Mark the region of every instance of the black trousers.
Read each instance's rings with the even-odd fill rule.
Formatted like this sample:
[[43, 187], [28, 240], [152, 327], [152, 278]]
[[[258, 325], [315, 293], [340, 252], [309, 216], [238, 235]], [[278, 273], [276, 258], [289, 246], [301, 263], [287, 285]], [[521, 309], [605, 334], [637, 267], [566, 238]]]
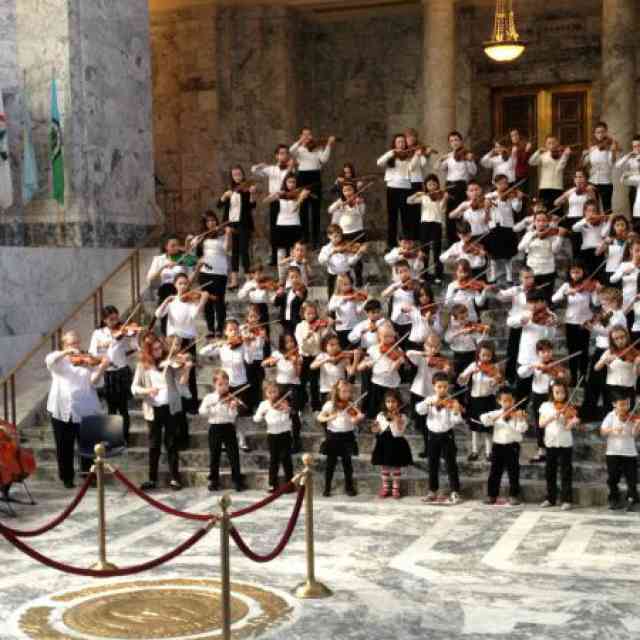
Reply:
[[555, 200], [562, 195], [563, 191], [556, 189], [539, 189], [539, 198], [544, 204], [547, 210], [550, 211], [555, 208], [554, 203]]
[[[544, 429], [539, 428], [539, 410], [542, 405], [548, 398], [548, 393], [531, 393], [531, 401], [533, 417], [532, 423], [535, 430], [537, 445], [539, 449], [545, 449], [544, 438]], [[529, 379], [533, 380], [533, 376]]]
[[631, 213], [633, 211], [634, 203], [635, 203], [637, 188], [635, 187], [629, 187], [628, 196], [630, 208]]
[[429, 431], [426, 424], [426, 415], [422, 415], [418, 414], [415, 408], [418, 403], [422, 402], [425, 399], [421, 396], [411, 393], [411, 401], [412, 417], [416, 431], [423, 435], [424, 451], [428, 451]]
[[466, 193], [467, 183], [464, 181], [447, 181], [446, 186], [449, 196], [447, 203], [446, 222], [447, 238], [449, 246], [450, 245], [456, 242], [458, 238], [456, 230], [456, 225], [457, 221], [450, 218], [449, 213], [456, 209], [460, 204], [466, 200]]
[[158, 479], [158, 470], [163, 440], [167, 456], [171, 479], [179, 482], [179, 462], [177, 444], [178, 421], [181, 414], [171, 415], [168, 404], [158, 407], [153, 407], [154, 415], [153, 421], [149, 422], [149, 480], [156, 483]]
[[[420, 237], [420, 227], [421, 213], [422, 207], [420, 203], [415, 205], [407, 205], [406, 209], [402, 218], [402, 230], [403, 236], [411, 239], [415, 241], [418, 241]], [[412, 183], [409, 195], [412, 195], [423, 190], [424, 188], [422, 182]]]
[[475, 359], [475, 351], [453, 351], [454, 387], [457, 391], [462, 388], [457, 384], [457, 380], [460, 375]]
[[425, 255], [425, 268], [429, 267], [429, 261], [431, 253], [433, 254], [434, 268], [433, 272], [437, 278], [442, 279], [444, 271], [444, 266], [440, 260], [442, 245], [442, 224], [434, 222], [420, 222], [420, 244], [431, 243], [421, 249]]
[[[79, 436], [80, 423], [68, 422], [61, 421], [51, 417], [51, 421], [56, 445], [56, 451], [58, 470], [58, 475], [61, 481], [66, 482], [73, 482], [75, 474], [74, 465], [74, 457], [75, 443]], [[91, 459], [81, 458], [81, 471], [85, 472], [90, 470], [91, 465]]]
[[607, 482], [609, 490], [609, 501], [617, 501], [620, 496], [618, 485], [623, 476], [628, 486], [627, 497], [633, 499], [636, 503], [638, 500], [637, 483], [638, 471], [638, 463], [637, 456], [628, 456], [606, 455], [608, 477]]
[[[172, 283], [165, 283], [160, 286], [158, 290], [158, 307], [169, 297], [176, 294], [177, 291]], [[168, 314], [160, 319], [160, 324], [161, 334], [166, 337], [166, 331], [168, 319]]]
[[597, 372], [594, 365], [600, 360], [606, 349], [597, 348], [591, 356], [587, 381], [583, 387], [589, 391], [584, 396], [584, 400], [581, 408], [580, 415], [582, 421], [586, 422], [598, 420], [604, 417], [604, 409], [598, 409], [598, 403], [601, 397], [605, 405], [607, 368], [606, 367]]
[[428, 437], [429, 441], [428, 456], [429, 480], [429, 490], [434, 492], [439, 490], [439, 481], [440, 459], [444, 459], [447, 469], [450, 490], [453, 492], [460, 492], [460, 483], [456, 457], [457, 453], [457, 449], [453, 429], [443, 433], [430, 432]]
[[311, 194], [315, 197], [309, 197], [302, 203], [300, 213], [303, 238], [305, 243], [309, 243], [311, 238], [314, 248], [320, 245], [320, 230], [322, 198], [321, 171], [299, 171], [297, 175], [299, 187], [309, 187]]
[[[347, 490], [353, 488], [353, 465], [350, 446], [345, 445], [343, 446], [332, 446], [330, 452], [326, 455], [325, 472], [325, 492], [331, 489], [333, 477], [337, 463], [339, 457], [342, 461], [343, 470], [345, 479], [345, 487]], [[327, 437], [332, 438], [331, 432], [328, 432]]]
[[[361, 289], [364, 285], [364, 280], [363, 276], [364, 270], [364, 265], [361, 257], [352, 267], [352, 270], [355, 277], [355, 286]], [[364, 231], [360, 231], [356, 232], [343, 234], [344, 241], [351, 242], [359, 237], [358, 242], [362, 243], [366, 242], [366, 234], [363, 237]]]
[[210, 300], [205, 304], [204, 313], [209, 333], [218, 333], [222, 334], [224, 330], [224, 324], [226, 320], [226, 305], [225, 300], [227, 281], [227, 275], [205, 274], [199, 273], [199, 282], [203, 290], [212, 295], [215, 296], [215, 300]]
[[267, 434], [270, 457], [269, 464], [269, 486], [276, 489], [278, 485], [278, 474], [280, 466], [282, 466], [286, 481], [290, 481], [293, 476], [292, 449], [292, 436], [291, 432], [276, 434]]
[[241, 482], [240, 456], [235, 427], [232, 423], [209, 425], [208, 437], [210, 458], [210, 462], [209, 481], [218, 486], [219, 482], [220, 459], [223, 445], [226, 451], [231, 470], [232, 481], [236, 484]]
[[333, 274], [327, 273], [327, 299], [330, 299], [333, 294], [335, 290], [335, 286], [337, 278], [337, 275]]
[[301, 380], [302, 402], [303, 406], [307, 406], [310, 398], [312, 411], [320, 411], [321, 407], [319, 384], [320, 373], [319, 369], [312, 370], [310, 366], [316, 356], [303, 356], [302, 369], [300, 378]]
[[550, 503], [556, 505], [558, 494], [557, 480], [558, 468], [560, 469], [561, 488], [560, 495], [561, 502], [572, 503], [572, 463], [573, 447], [548, 447], [546, 450], [546, 465], [545, 472], [547, 488], [547, 499]]
[[232, 251], [231, 256], [231, 272], [238, 273], [241, 262], [245, 275], [248, 274], [250, 267], [250, 250], [251, 232], [248, 228], [247, 224], [233, 223], [230, 225], [233, 230], [231, 246]]
[[113, 371], [106, 371], [104, 375], [105, 381], [104, 389], [102, 395], [107, 405], [107, 410], [109, 415], [121, 415], [123, 419], [123, 432], [126, 443], [129, 442], [130, 423], [129, 406], [129, 402], [131, 395], [131, 391], [132, 373], [130, 367], [126, 366]]
[[526, 378], [522, 378], [518, 375], [516, 375], [516, 397], [518, 401], [522, 400], [522, 399], [531, 394], [532, 385], [533, 381], [533, 375]]
[[612, 206], [613, 184], [598, 184], [594, 186], [596, 186], [597, 192], [602, 202], [603, 211], [607, 212], [611, 210]]
[[262, 387], [265, 377], [265, 372], [260, 361], [254, 361], [250, 363], [245, 363], [245, 367], [247, 376], [247, 381], [251, 386], [247, 391], [246, 397], [248, 410], [252, 413], [255, 411], [262, 398]]
[[188, 385], [191, 396], [191, 398], [183, 398], [183, 405], [185, 412], [197, 416], [199, 407], [199, 400], [196, 369], [197, 359], [197, 347], [194, 343], [195, 339], [179, 338], [179, 343], [178, 348], [181, 350], [188, 348], [186, 352], [190, 355], [195, 365], [189, 371]]
[[589, 362], [589, 350], [590, 332], [581, 325], [573, 324], [565, 324], [567, 347], [570, 354], [581, 351], [580, 355], [573, 358], [567, 363], [570, 370], [572, 383], [576, 384], [580, 377], [587, 375]]
[[387, 228], [387, 243], [389, 250], [396, 246], [398, 233], [398, 218], [400, 218], [403, 222], [407, 220], [407, 214], [408, 208], [407, 199], [411, 193], [410, 189], [387, 187], [386, 193], [388, 225]]
[[506, 379], [510, 384], [514, 384], [517, 378], [517, 360], [522, 330], [521, 328], [511, 328], [508, 333], [507, 354], [506, 353], [508, 360], [506, 365], [505, 374]]
[[[596, 249], [591, 248], [583, 249], [581, 248], [579, 252], [578, 257], [585, 266], [585, 274], [588, 276], [597, 270], [604, 257], [596, 255]], [[604, 275], [603, 268], [595, 277], [596, 280], [600, 281]]]
[[300, 448], [300, 437], [302, 425], [300, 414], [304, 406], [302, 401], [303, 395], [303, 389], [301, 384], [286, 384], [282, 386], [281, 384], [283, 393], [290, 393], [288, 400], [291, 410], [293, 442], [294, 446]]
[[509, 493], [509, 497], [517, 497], [520, 492], [519, 475], [520, 469], [519, 464], [520, 448], [520, 444], [516, 442], [507, 444], [498, 444], [494, 442], [492, 446], [491, 463], [488, 481], [488, 496], [491, 498], [497, 498], [499, 494], [501, 480], [504, 472], [506, 471], [509, 479], [510, 488]]
[[270, 203], [269, 213], [270, 229], [271, 258], [271, 262], [275, 264], [277, 260], [277, 249], [276, 236], [277, 230], [276, 225], [277, 219], [280, 209], [280, 205], [278, 200]]

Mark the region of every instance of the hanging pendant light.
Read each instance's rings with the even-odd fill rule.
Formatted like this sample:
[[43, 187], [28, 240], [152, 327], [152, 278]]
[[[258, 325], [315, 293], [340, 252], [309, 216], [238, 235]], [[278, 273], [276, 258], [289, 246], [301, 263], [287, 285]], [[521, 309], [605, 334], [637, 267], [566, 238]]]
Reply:
[[484, 43], [484, 51], [488, 57], [497, 62], [509, 62], [514, 60], [521, 56], [525, 49], [526, 43], [520, 40], [518, 32], [516, 31], [514, 15], [512, 7], [512, 0], [497, 0], [492, 39]]

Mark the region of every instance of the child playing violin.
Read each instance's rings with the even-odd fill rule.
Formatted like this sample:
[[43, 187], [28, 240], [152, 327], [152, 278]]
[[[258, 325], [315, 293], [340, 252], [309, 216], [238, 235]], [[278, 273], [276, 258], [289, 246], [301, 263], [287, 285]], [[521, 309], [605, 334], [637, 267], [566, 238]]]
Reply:
[[171, 361], [171, 353], [164, 340], [156, 337], [150, 337], [140, 354], [139, 361], [135, 371], [131, 390], [134, 397], [142, 398], [143, 414], [149, 428], [149, 480], [142, 484], [141, 488], [146, 491], [157, 488], [158, 470], [163, 439], [171, 476], [170, 487], [174, 490], [180, 490], [182, 486], [179, 473], [178, 436], [185, 419], [182, 399], [190, 397], [188, 382], [193, 364], [189, 357], [185, 358], [181, 367], [175, 367]]
[[[537, 345], [540, 340], [552, 340], [555, 336], [555, 327], [557, 323], [557, 317], [547, 307], [546, 300], [540, 289], [534, 289], [527, 292], [527, 306], [522, 312], [507, 318], [507, 323], [510, 328], [520, 328], [521, 332], [517, 360], [519, 367], [532, 364], [538, 361]], [[530, 395], [532, 381], [531, 374], [523, 375], [517, 375], [517, 386], [516, 393], [519, 400]]]
[[458, 384], [462, 387], [470, 385], [469, 403], [467, 407], [466, 418], [469, 423], [472, 434], [471, 451], [468, 457], [468, 461], [477, 461], [479, 457], [478, 450], [479, 433], [484, 435], [485, 455], [486, 461], [491, 459], [491, 430], [479, 420], [481, 415], [492, 411], [496, 408], [496, 391], [504, 379], [503, 375], [496, 362], [495, 344], [484, 339], [477, 346], [475, 359], [458, 377]]
[[570, 510], [572, 505], [572, 471], [573, 439], [572, 430], [580, 425], [577, 408], [570, 403], [568, 383], [556, 380], [551, 385], [548, 401], [541, 405], [539, 411], [539, 427], [544, 433], [544, 442], [546, 450], [546, 472], [547, 496], [540, 506], [544, 508], [555, 506], [558, 495], [557, 481], [558, 467], [560, 470], [561, 486], [560, 497], [562, 510]]
[[474, 180], [468, 182], [466, 193], [468, 199], [448, 214], [450, 219], [463, 219], [470, 224], [473, 238], [476, 240], [487, 235], [489, 231], [487, 205], [486, 200], [483, 194], [480, 184]]
[[349, 335], [358, 322], [364, 309], [364, 305], [369, 297], [366, 291], [358, 291], [353, 289], [353, 281], [351, 277], [348, 273], [341, 273], [336, 280], [336, 290], [329, 300], [328, 305], [328, 312], [335, 315], [335, 330], [339, 338], [341, 347], [345, 349], [349, 347]]
[[245, 365], [247, 376], [247, 382], [250, 386], [248, 392], [245, 397], [248, 410], [254, 412], [260, 400], [260, 392], [264, 379], [264, 370], [261, 362], [271, 354], [271, 346], [268, 329], [261, 321], [259, 305], [249, 304], [246, 316], [246, 321], [240, 328], [240, 334], [243, 340]]
[[346, 183], [356, 184], [359, 189], [362, 182], [357, 177], [357, 173], [354, 164], [350, 162], [343, 163], [343, 166], [330, 190], [330, 193], [339, 199], [342, 195], [342, 186]]
[[424, 181], [424, 191], [415, 193], [407, 199], [408, 205], [421, 205], [420, 230], [419, 236], [424, 256], [424, 266], [429, 268], [429, 258], [433, 249], [433, 266], [435, 278], [434, 282], [439, 285], [442, 281], [444, 270], [440, 259], [442, 246], [443, 228], [446, 221], [446, 213], [449, 194], [441, 189], [439, 179], [435, 174], [429, 174]]
[[297, 325], [301, 320], [301, 308], [307, 297], [307, 289], [303, 282], [300, 270], [296, 267], [289, 267], [286, 272], [288, 281], [291, 286], [278, 288], [274, 297], [273, 304], [280, 309], [280, 323], [284, 332], [293, 334]]
[[507, 181], [507, 186], [516, 182], [515, 171], [518, 153], [518, 147], [514, 146], [510, 149], [499, 141], [496, 141], [493, 148], [479, 160], [482, 167], [492, 170], [492, 181], [495, 185], [499, 176], [504, 176]]
[[[196, 321], [209, 299], [209, 295], [206, 291], [200, 290], [190, 291], [190, 279], [184, 274], [178, 274], [173, 282], [177, 294], [169, 296], [157, 309], [155, 313], [156, 318], [168, 317], [166, 332], [168, 338], [174, 338], [178, 350], [185, 350], [190, 353], [195, 363], [196, 355], [197, 326]], [[198, 405], [198, 392], [196, 380], [195, 366], [191, 369], [189, 383], [191, 398], [186, 404], [185, 409], [188, 413], [196, 414]]]
[[423, 350], [409, 349], [406, 354], [409, 361], [414, 367], [416, 371], [413, 382], [410, 388], [412, 413], [415, 429], [423, 435], [424, 449], [419, 455], [420, 458], [426, 458], [428, 449], [428, 431], [425, 416], [417, 413], [416, 406], [427, 397], [433, 394], [433, 387], [432, 380], [434, 375], [439, 372], [450, 373], [453, 367], [450, 361], [440, 353], [441, 343], [439, 336], [432, 334], [425, 338]]
[[320, 395], [320, 372], [316, 369], [312, 369], [311, 365], [322, 350], [322, 340], [328, 334], [333, 323], [332, 318], [320, 319], [317, 304], [313, 302], [304, 302], [302, 309], [303, 320], [296, 326], [295, 335], [302, 357], [301, 386], [303, 407], [307, 405], [309, 398], [307, 387], [308, 385], [312, 411], [320, 411], [322, 403]]
[[604, 414], [600, 411], [598, 404], [601, 396], [604, 402], [606, 389], [605, 388], [607, 371], [603, 369], [596, 371], [595, 366], [609, 347], [609, 331], [616, 326], [625, 327], [627, 323], [625, 315], [621, 309], [622, 301], [622, 294], [620, 290], [612, 288], [606, 288], [599, 292], [598, 297], [602, 307], [590, 321], [585, 324], [595, 338], [595, 348], [590, 360], [585, 388], [589, 390], [585, 395], [581, 411], [581, 417], [584, 422], [601, 420]]
[[[620, 281], [622, 284], [623, 308], [626, 314], [630, 310], [636, 300], [636, 296], [640, 291], [638, 286], [640, 271], [640, 238], [633, 237], [629, 242], [624, 254], [623, 261], [610, 279], [611, 285], [616, 286]], [[633, 322], [633, 319], [629, 314], [627, 323], [630, 327]]]
[[605, 412], [609, 413], [612, 409], [612, 397], [617, 396], [628, 397], [632, 402], [635, 398], [635, 389], [640, 368], [640, 352], [631, 342], [629, 333], [625, 327], [615, 326], [609, 331], [609, 347], [594, 367], [597, 372], [606, 368], [607, 374], [605, 386]]
[[295, 337], [291, 334], [283, 333], [280, 337], [278, 343], [278, 349], [262, 362], [262, 367], [276, 367], [276, 383], [281, 386], [284, 393], [289, 393], [288, 397], [291, 408], [291, 414], [293, 433], [293, 454], [301, 451], [301, 424], [300, 413], [303, 408], [301, 394], [301, 386], [302, 360]]
[[515, 217], [522, 209], [522, 203], [523, 193], [514, 188], [509, 189], [509, 178], [503, 174], [497, 174], [494, 178], [496, 190], [486, 195], [489, 215], [489, 234], [486, 239], [485, 245], [491, 258], [488, 281], [494, 282], [498, 276], [498, 267], [502, 266], [507, 282], [513, 282], [512, 260], [517, 253], [518, 240], [514, 230]]
[[318, 262], [327, 269], [327, 297], [330, 298], [333, 294], [337, 276], [345, 273], [349, 273], [356, 264], [360, 261], [361, 257], [366, 251], [366, 247], [364, 244], [360, 245], [351, 244], [344, 242], [344, 238], [342, 230], [338, 225], [330, 224], [327, 228], [327, 234], [330, 242], [322, 247], [318, 256]]
[[212, 211], [206, 211], [203, 217], [203, 226], [202, 233], [191, 241], [191, 247], [195, 248], [198, 261], [196, 268], [198, 275], [199, 287], [211, 295], [204, 306], [204, 313], [210, 335], [221, 335], [226, 319], [226, 304], [225, 300], [228, 274], [228, 256], [231, 252], [233, 231], [230, 226], [223, 227], [219, 224], [217, 215]]
[[538, 185], [539, 183], [539, 196], [548, 211], [552, 210], [554, 200], [562, 195], [563, 191], [564, 181], [563, 174], [569, 158], [571, 154], [571, 148], [567, 146], [563, 149], [560, 145], [558, 139], [553, 136], [547, 136], [544, 143], [544, 149], [538, 149], [530, 158], [528, 163], [532, 166], [539, 166]]
[[621, 508], [620, 501], [619, 483], [624, 475], [627, 486], [626, 506], [630, 508], [639, 501], [637, 486], [638, 463], [635, 439], [640, 431], [640, 424], [638, 415], [634, 412], [630, 413], [631, 399], [625, 394], [620, 396], [616, 395], [612, 399], [614, 409], [608, 413], [601, 426], [601, 435], [607, 440], [606, 457], [608, 478], [607, 482], [609, 490], [609, 510], [615, 510]]
[[601, 200], [604, 211], [611, 211], [613, 190], [613, 170], [619, 149], [618, 144], [609, 134], [607, 124], [601, 121], [594, 126], [594, 134], [591, 146], [583, 152], [582, 158], [583, 166], [590, 166], [591, 182], [597, 187], [597, 194]]
[[622, 262], [625, 250], [629, 243], [631, 230], [630, 223], [623, 214], [612, 216], [607, 234], [605, 231], [606, 227], [602, 229], [602, 239], [595, 252], [599, 260], [606, 259], [606, 265], [604, 271], [604, 282], [609, 283], [611, 278]]
[[282, 389], [276, 382], [267, 382], [263, 385], [264, 399], [260, 404], [253, 418], [255, 423], [265, 422], [267, 426], [267, 437], [269, 449], [269, 493], [275, 492], [278, 488], [278, 477], [279, 467], [282, 466], [286, 482], [290, 481], [293, 475], [292, 448], [293, 450], [292, 431], [291, 406], [289, 402], [290, 395]]
[[449, 502], [457, 505], [460, 501], [460, 486], [454, 428], [458, 424], [464, 424], [461, 405], [456, 399], [449, 396], [449, 384], [448, 375], [443, 372], [438, 372], [433, 375], [432, 381], [434, 393], [417, 404], [415, 408], [418, 414], [426, 416], [426, 424], [429, 431], [428, 466], [429, 477], [428, 481], [429, 489], [424, 502], [436, 502], [439, 488], [439, 479], [440, 459], [443, 458], [447, 467], [450, 491]]
[[321, 399], [323, 403], [327, 401], [328, 396], [335, 383], [339, 380], [351, 378], [355, 372], [353, 365], [355, 351], [342, 351], [339, 339], [335, 334], [327, 333], [322, 340], [321, 351], [315, 358], [310, 366], [310, 370], [318, 370], [320, 373], [320, 389]]
[[597, 272], [596, 275], [601, 281], [604, 276], [604, 272], [601, 266], [602, 259], [596, 253], [603, 237], [609, 233], [610, 226], [606, 215], [599, 212], [597, 201], [590, 200], [585, 203], [584, 210], [584, 218], [573, 225], [572, 230], [575, 233], [580, 233], [582, 237], [581, 246], [579, 256], [585, 267], [586, 271], [590, 274]]
[[429, 335], [435, 334], [441, 336], [443, 332], [439, 303], [434, 302], [434, 295], [429, 286], [424, 284], [419, 284], [414, 289], [414, 298], [413, 305], [409, 305], [402, 307], [401, 311], [409, 315], [411, 322], [411, 332], [408, 339], [408, 347], [419, 349]]
[[502, 476], [506, 469], [509, 480], [509, 503], [513, 506], [521, 504], [520, 495], [520, 484], [519, 480], [520, 468], [519, 460], [521, 443], [528, 426], [525, 411], [519, 408], [515, 402], [513, 389], [503, 388], [498, 391], [498, 399], [499, 409], [482, 414], [479, 419], [485, 427], [493, 429], [493, 444], [491, 458], [491, 465], [488, 480], [488, 496], [484, 503], [489, 504], [495, 504], [498, 498]]
[[568, 231], [550, 226], [550, 219], [546, 212], [539, 211], [534, 218], [534, 227], [524, 235], [518, 246], [518, 250], [526, 254], [526, 265], [534, 272], [535, 282], [547, 302], [551, 301], [556, 274], [555, 254], [559, 252], [562, 242], [562, 238]]
[[568, 353], [581, 353], [578, 357], [571, 360], [569, 364], [572, 377], [574, 381], [587, 374], [589, 359], [589, 350], [590, 332], [584, 325], [594, 317], [590, 306], [596, 306], [598, 302], [597, 292], [603, 287], [600, 283], [586, 278], [585, 268], [584, 264], [575, 260], [571, 265], [569, 271], [569, 282], [565, 282], [552, 296], [552, 302], [556, 304], [566, 300], [565, 328]]
[[259, 310], [259, 322], [265, 325], [268, 335], [270, 335], [270, 321], [268, 304], [272, 302], [275, 297], [275, 293], [280, 287], [279, 283], [265, 275], [263, 265], [259, 262], [255, 262], [250, 266], [248, 276], [244, 283], [237, 293], [238, 300], [256, 305]]
[[488, 291], [492, 290], [494, 287], [476, 277], [472, 277], [471, 265], [465, 260], [460, 260], [456, 263], [455, 274], [455, 280], [448, 285], [445, 296], [444, 306], [449, 309], [458, 304], [466, 306], [468, 314], [468, 319], [473, 322], [478, 321], [478, 309], [485, 306]]
[[392, 267], [392, 281], [395, 283], [399, 282], [400, 276], [398, 271], [399, 265], [406, 263], [409, 265], [411, 278], [416, 278], [420, 276], [425, 269], [424, 255], [421, 250], [417, 250], [415, 241], [406, 237], [402, 237], [399, 242], [399, 246], [392, 249], [384, 256], [384, 261]]
[[478, 343], [488, 334], [490, 329], [489, 325], [471, 321], [469, 315], [468, 308], [461, 304], [455, 304], [451, 308], [448, 326], [445, 332], [444, 339], [448, 344], [453, 353], [454, 377], [456, 381], [462, 373], [474, 360]]
[[[330, 206], [328, 211], [332, 216], [331, 224], [339, 226], [342, 231], [342, 241], [346, 243], [349, 249], [353, 248], [357, 252], [366, 240], [366, 233], [363, 220], [366, 210], [366, 205], [364, 199], [356, 190], [356, 185], [352, 182], [343, 182], [341, 189], [340, 198]], [[358, 260], [353, 266], [357, 287], [362, 287], [364, 283], [363, 278], [363, 267], [362, 260]]]
[[326, 426], [326, 438], [321, 447], [321, 453], [327, 456], [325, 472], [325, 485], [323, 495], [328, 498], [331, 494], [333, 476], [338, 458], [342, 459], [345, 482], [345, 491], [348, 496], [356, 496], [357, 492], [354, 484], [352, 455], [357, 455], [358, 448], [354, 429], [364, 419], [364, 415], [358, 408], [354, 397], [352, 385], [348, 381], [340, 380], [334, 386], [329, 401], [324, 404], [321, 412], [318, 416], [318, 421]]
[[120, 414], [123, 419], [123, 430], [125, 442], [129, 442], [130, 421], [129, 410], [129, 401], [131, 397], [131, 387], [133, 376], [128, 360], [130, 355], [138, 351], [137, 338], [144, 328], [134, 323], [123, 325], [117, 308], [113, 306], [106, 306], [102, 311], [102, 326], [93, 332], [88, 352], [92, 355], [101, 358], [106, 357], [109, 361], [109, 366], [104, 373], [104, 386], [98, 389], [98, 394], [102, 395], [107, 405], [107, 410], [110, 415]]
[[[305, 286], [308, 286], [310, 280], [309, 273], [309, 260], [307, 254], [307, 246], [303, 241], [299, 241], [294, 244], [290, 255], [282, 260], [282, 266], [288, 267], [297, 267], [300, 271], [301, 277]], [[285, 287], [290, 287], [291, 285], [288, 279], [285, 283]]]
[[530, 395], [538, 450], [536, 456], [529, 461], [534, 464], [544, 462], [546, 458], [544, 432], [538, 423], [539, 409], [549, 396], [550, 389], [553, 381], [560, 381], [568, 385], [572, 380], [568, 369], [560, 365], [558, 360], [554, 361], [553, 354], [553, 345], [549, 339], [540, 339], [535, 346], [537, 357], [535, 361], [518, 367], [518, 380], [528, 380], [530, 385]]
[[457, 264], [460, 260], [465, 260], [469, 263], [472, 275], [475, 277], [486, 271], [487, 259], [487, 251], [482, 245], [472, 241], [471, 226], [465, 221], [459, 221], [456, 226], [458, 236], [459, 240], [455, 242], [444, 252], [440, 255], [440, 261], [444, 264]]
[[381, 466], [381, 486], [378, 496], [386, 499], [390, 494], [396, 499], [401, 499], [401, 491], [400, 486], [402, 471], [402, 467], [414, 465], [409, 443], [404, 436], [408, 421], [407, 417], [401, 413], [401, 397], [397, 390], [388, 390], [384, 397], [384, 410], [380, 412], [371, 428], [376, 435], [376, 442], [372, 454], [371, 462], [373, 466]]
[[206, 417], [209, 425], [208, 430], [208, 435], [210, 462], [208, 491], [218, 491], [220, 487], [219, 477], [220, 459], [223, 446], [227, 454], [231, 470], [231, 475], [236, 491], [241, 491], [245, 489], [241, 473], [239, 450], [235, 424], [238, 416], [238, 411], [241, 401], [230, 391], [229, 382], [229, 377], [224, 370], [220, 369], [214, 373], [213, 380], [214, 391], [203, 398], [199, 411], [200, 415]]
[[365, 358], [358, 365], [358, 371], [372, 370], [370, 387], [362, 390], [367, 393], [366, 413], [367, 418], [373, 420], [380, 409], [386, 390], [398, 388], [401, 382], [399, 370], [406, 360], [404, 353], [399, 347], [404, 336], [398, 337], [392, 324], [387, 321], [378, 328], [378, 342], [370, 347]]
[[228, 289], [233, 290], [238, 289], [238, 277], [239, 267], [241, 261], [246, 276], [250, 265], [250, 246], [251, 236], [254, 230], [253, 211], [256, 206], [256, 185], [247, 183], [244, 170], [239, 164], [231, 167], [229, 175], [229, 189], [223, 193], [216, 206], [224, 212], [223, 221], [229, 221], [232, 231], [231, 271]]
[[405, 261], [401, 261], [396, 264], [395, 268], [398, 275], [398, 281], [393, 283], [381, 293], [381, 299], [391, 298], [391, 313], [390, 318], [395, 330], [399, 335], [403, 335], [411, 330], [412, 318], [409, 312], [414, 308], [416, 285], [416, 281], [412, 278], [409, 264]]
[[[225, 324], [224, 330], [225, 338], [210, 342], [201, 348], [199, 354], [204, 357], [219, 357], [221, 367], [228, 376], [231, 393], [236, 394], [241, 403], [240, 413], [244, 413], [244, 409], [250, 402], [247, 391], [249, 384], [247, 369], [247, 352], [238, 321], [234, 319], [228, 319]], [[246, 452], [250, 450], [243, 430], [238, 429], [238, 437], [240, 448]]]

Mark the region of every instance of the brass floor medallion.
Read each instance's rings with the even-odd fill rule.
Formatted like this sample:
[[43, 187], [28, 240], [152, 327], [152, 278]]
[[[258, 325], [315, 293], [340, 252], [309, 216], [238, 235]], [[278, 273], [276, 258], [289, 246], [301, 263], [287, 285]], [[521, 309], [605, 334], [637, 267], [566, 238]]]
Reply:
[[[216, 580], [188, 579], [166, 579], [155, 581], [122, 582], [89, 587], [41, 598], [24, 609], [19, 616], [19, 628], [26, 637], [35, 640], [70, 640], [92, 638], [107, 640], [216, 640], [221, 637], [220, 598], [220, 582]], [[234, 638], [254, 637], [269, 629], [284, 625], [293, 618], [295, 603], [286, 596], [250, 584], [232, 583], [232, 626]]]

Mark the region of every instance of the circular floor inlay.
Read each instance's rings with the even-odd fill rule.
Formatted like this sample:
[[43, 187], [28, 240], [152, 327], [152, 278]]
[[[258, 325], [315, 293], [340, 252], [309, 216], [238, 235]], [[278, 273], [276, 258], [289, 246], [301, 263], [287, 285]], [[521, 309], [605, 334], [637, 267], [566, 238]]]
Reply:
[[[35, 640], [67, 640], [91, 638], [107, 640], [192, 640], [216, 640], [221, 637], [221, 603], [220, 582], [215, 580], [180, 579], [153, 581], [122, 582], [89, 587], [41, 598], [24, 609], [19, 616], [19, 628], [26, 637]], [[285, 624], [291, 619], [294, 605], [286, 596], [250, 584], [234, 583], [232, 587], [231, 610], [234, 639], [252, 636], [271, 628]]]

